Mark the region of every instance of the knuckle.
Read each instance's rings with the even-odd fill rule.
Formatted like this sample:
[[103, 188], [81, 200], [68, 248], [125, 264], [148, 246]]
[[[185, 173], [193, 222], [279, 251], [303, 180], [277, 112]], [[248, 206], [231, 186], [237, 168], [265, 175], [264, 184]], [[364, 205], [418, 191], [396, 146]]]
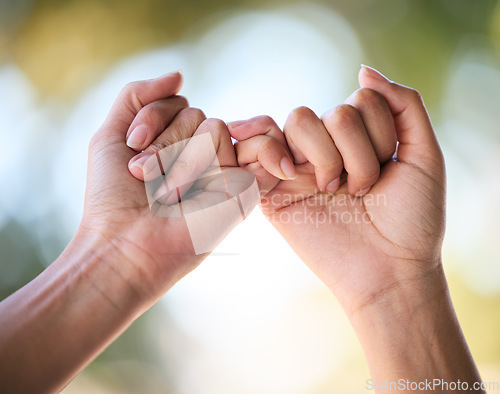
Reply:
[[175, 100], [178, 104], [179, 106], [183, 108], [187, 108], [189, 106], [189, 102], [187, 98], [186, 97], [181, 95], [176, 95], [178, 96], [174, 96], [173, 100]]
[[423, 103], [423, 99], [422, 96], [418, 90], [412, 88], [408, 88], [408, 93], [407, 93], [410, 100], [412, 101], [420, 104]]
[[385, 103], [385, 101], [381, 95], [377, 92], [371, 89], [367, 88], [362, 88], [357, 90], [354, 96], [355, 102], [363, 105], [370, 106], [378, 106]]
[[141, 81], [135, 81], [129, 83], [125, 85], [120, 94], [125, 101], [137, 112], [144, 106], [139, 97], [140, 96], [139, 92], [140, 92], [143, 85]]
[[162, 119], [165, 115], [163, 109], [160, 105], [156, 103], [152, 103], [152, 104], [145, 107], [140, 110], [136, 117], [136, 122], [143, 123], [150, 125], [156, 125], [162, 123]]
[[272, 117], [271, 117], [267, 115], [261, 115], [254, 118], [252, 119], [256, 122], [257, 122], [266, 127], [275, 123]]
[[391, 82], [391, 87], [392, 87], [394, 91], [399, 91], [400, 94], [408, 101], [417, 104], [422, 104], [423, 106], [423, 100], [422, 96], [419, 91], [413, 88], [404, 86], [396, 83], [397, 82]]
[[276, 142], [277, 142], [274, 138], [266, 136], [263, 136], [264, 138], [261, 143], [260, 146], [260, 151], [263, 152], [267, 152], [274, 151], [276, 148], [277, 147]]
[[199, 124], [206, 120], [206, 116], [202, 110], [198, 108], [190, 107], [183, 109], [183, 114], [194, 121]]
[[349, 128], [353, 123], [358, 121], [360, 116], [356, 108], [351, 105], [347, 104], [343, 104], [336, 106], [333, 115], [333, 121], [338, 128], [343, 129]]
[[200, 109], [196, 108], [189, 107], [180, 111], [176, 116], [176, 120], [177, 128], [180, 134], [180, 130], [188, 131], [190, 134], [194, 133], [199, 126], [205, 121], [206, 117], [204, 113]]
[[226, 123], [221, 120], [222, 119], [212, 118], [208, 118], [202, 123], [204, 131], [206, 132], [210, 132], [213, 136], [217, 137], [221, 136], [224, 132], [228, 133]]
[[205, 121], [205, 123], [211, 127], [218, 129], [225, 128], [226, 126], [225, 122], [220, 119], [216, 118], [207, 118]]
[[138, 81], [133, 81], [128, 83], [123, 87], [122, 92], [127, 93], [129, 93], [135, 90], [139, 83]]
[[139, 89], [140, 91], [141, 82], [137, 81], [133, 81], [135, 82], [130, 82], [125, 85], [122, 89], [121, 93], [127, 97], [133, 96]]
[[304, 106], [300, 106], [291, 111], [291, 112], [288, 118], [287, 123], [289, 122], [294, 124], [300, 127], [306, 125], [304, 124], [308, 123], [311, 118], [315, 116], [314, 112], [310, 109], [309, 108]]

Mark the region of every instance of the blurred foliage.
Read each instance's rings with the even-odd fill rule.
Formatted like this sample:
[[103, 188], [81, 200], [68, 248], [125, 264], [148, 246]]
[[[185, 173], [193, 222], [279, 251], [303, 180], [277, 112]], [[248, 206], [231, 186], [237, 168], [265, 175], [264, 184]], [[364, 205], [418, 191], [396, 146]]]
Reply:
[[499, 0], [495, 9], [492, 20], [491, 29], [491, 34], [495, 44], [497, 53], [499, 53], [500, 55], [500, 2]]
[[478, 1], [456, 0], [411, 0], [407, 2], [395, 0], [385, 1], [374, 1], [366, 0], [353, 2], [344, 0], [331, 2], [354, 27], [361, 40], [367, 59], [394, 79], [420, 90], [428, 105], [432, 108], [439, 103], [441, 91], [446, 80], [445, 76], [456, 48], [465, 37], [472, 35], [489, 35], [491, 29], [493, 10], [497, 1], [493, 0]]
[[0, 260], [0, 300], [5, 298], [23, 285], [30, 281], [44, 269], [42, 258], [37, 252], [35, 247], [36, 240], [29, 230], [21, 224], [13, 220], [0, 227], [0, 249], [1, 253]]
[[[293, 3], [287, 0], [236, 0], [232, 1], [220, 0], [207, 2], [196, 0], [170, 1], [153, 0], [135, 1], [105, 0], [37, 0], [13, 36], [4, 46], [40, 91], [48, 95], [57, 95], [69, 98], [77, 95], [106, 71], [109, 66], [121, 58], [137, 52], [174, 43], [185, 36], [190, 29], [201, 21], [217, 21], [217, 15], [243, 9], [268, 7]], [[445, 73], [453, 52], [464, 36], [498, 34], [498, 6], [495, 14], [496, 0], [469, 1], [464, 0], [359, 0], [355, 2], [346, 0], [317, 2], [335, 10], [353, 26], [359, 37], [364, 49], [367, 61], [383, 70], [394, 78], [420, 89], [430, 106], [439, 101]], [[18, 6], [27, 1], [10, 2]]]
[[[227, 8], [228, 3], [222, 0], [206, 2], [188, 0], [178, 1], [145, 0], [140, 2], [113, 0], [102, 1], [98, 0], [41, 0], [36, 2], [30, 14], [23, 22], [16, 36], [9, 42], [8, 47], [16, 61], [43, 93], [70, 96], [77, 94], [119, 58], [141, 51], [174, 43], [180, 39], [186, 31], [204, 16]], [[254, 5], [260, 3], [253, 0], [236, 0], [230, 4], [232, 8], [241, 5]]]

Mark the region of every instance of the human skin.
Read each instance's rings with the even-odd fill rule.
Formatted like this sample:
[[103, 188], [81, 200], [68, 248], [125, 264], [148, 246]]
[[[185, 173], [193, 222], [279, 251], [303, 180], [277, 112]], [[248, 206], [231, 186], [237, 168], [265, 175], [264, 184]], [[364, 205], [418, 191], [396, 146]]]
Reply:
[[[260, 176], [272, 189], [261, 201], [262, 211], [299, 256], [328, 287], [340, 302], [357, 334], [367, 359], [373, 381], [388, 382], [404, 379], [414, 382], [436, 379], [452, 382], [480, 382], [480, 378], [458, 323], [449, 294], [441, 260], [441, 251], [445, 225], [445, 169], [443, 156], [422, 99], [416, 91], [390, 81], [374, 69], [363, 66], [359, 75], [361, 88], [348, 98], [345, 103], [329, 111], [319, 118], [309, 109], [302, 107], [293, 111], [284, 125], [285, 141], [293, 156], [298, 176], [292, 180], [279, 180], [268, 174], [256, 160], [255, 143], [245, 139], [259, 135], [278, 135], [279, 129], [269, 116], [228, 123], [232, 137], [240, 141], [236, 146], [239, 164]], [[400, 389], [385, 392], [405, 392]]]
[[[188, 107], [187, 99], [176, 95], [182, 85], [182, 77], [178, 71], [153, 80], [130, 83], [122, 90], [103, 125], [93, 137], [89, 147], [87, 182], [83, 218], [76, 234], [59, 258], [35, 279], [0, 303], [0, 391], [8, 393], [50, 393], [59, 391], [79, 372], [182, 277], [199, 265], [208, 253], [196, 255], [184, 217], [161, 217], [152, 214], [142, 181], [146, 160], [170, 144], [204, 133], [210, 133], [217, 157], [217, 163], [226, 174], [248, 173], [238, 168], [234, 149], [225, 123], [215, 119], [206, 119], [202, 111]], [[189, 150], [187, 145], [179, 156], [187, 152], [188, 157], [173, 163], [171, 170], [182, 176], [192, 175], [192, 169], [197, 168], [196, 153]], [[199, 203], [225, 192], [214, 188], [210, 179], [203, 184], [206, 189], [187, 202]], [[285, 180], [278, 163], [264, 163], [270, 173]], [[280, 155], [286, 150], [279, 144], [275, 144], [271, 156]], [[134, 138], [130, 137], [137, 126], [142, 126]], [[211, 163], [203, 163], [206, 170], [211, 170]], [[221, 236], [231, 229], [222, 228]], [[186, 161], [192, 165], [185, 169]], [[207, 231], [215, 232], [209, 225]]]

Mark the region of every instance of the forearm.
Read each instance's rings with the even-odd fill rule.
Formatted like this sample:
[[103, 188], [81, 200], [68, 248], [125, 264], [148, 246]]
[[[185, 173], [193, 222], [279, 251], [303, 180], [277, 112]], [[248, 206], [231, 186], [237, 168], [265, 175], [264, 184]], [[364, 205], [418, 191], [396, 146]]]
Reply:
[[122, 256], [111, 243], [106, 243], [101, 239], [85, 240], [85, 244], [75, 239], [55, 262], [37, 278], [0, 303], [0, 355], [0, 387], [7, 392], [54, 392], [66, 384], [130, 324], [145, 308], [144, 302], [135, 291], [128, 278], [127, 265]]
[[[389, 293], [383, 294], [370, 305], [366, 305], [360, 310], [349, 317], [359, 338], [368, 362], [372, 377], [372, 383], [397, 382], [401, 380], [417, 383], [436, 380], [452, 383], [457, 382], [467, 382], [470, 392], [475, 382], [480, 382], [480, 377], [463, 336], [452, 305], [442, 267], [440, 265], [438, 271], [426, 277], [422, 283], [414, 283], [402, 286]], [[448, 392], [445, 387], [436, 387], [436, 392]], [[401, 386], [396, 389], [388, 392], [401, 392]]]

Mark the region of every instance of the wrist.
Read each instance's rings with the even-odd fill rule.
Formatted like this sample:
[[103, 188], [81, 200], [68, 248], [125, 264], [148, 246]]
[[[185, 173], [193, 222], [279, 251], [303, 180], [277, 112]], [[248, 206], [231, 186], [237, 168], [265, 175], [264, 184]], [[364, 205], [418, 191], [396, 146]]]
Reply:
[[[398, 350], [407, 341], [415, 341], [417, 336], [434, 330], [432, 325], [436, 323], [436, 316], [440, 314], [454, 315], [446, 280], [441, 263], [435, 269], [408, 279], [397, 281], [373, 293], [370, 297], [364, 298], [362, 303], [350, 305], [346, 312], [348, 317], [360, 340], [365, 352], [372, 352], [376, 353], [385, 346], [393, 347], [396, 342]], [[419, 339], [426, 340], [431, 338], [425, 334]]]
[[[447, 283], [443, 270], [440, 255], [428, 260], [417, 260], [387, 259], [387, 256], [376, 256], [363, 257], [368, 260], [356, 265], [352, 259], [348, 264], [340, 265], [334, 277], [331, 272], [322, 272], [318, 273], [343, 307], [344, 311], [351, 322], [368, 317], [372, 314], [380, 315], [385, 314], [392, 315], [409, 313], [423, 303], [434, 300], [438, 297], [447, 295]], [[332, 264], [321, 263], [321, 266], [327, 267]]]
[[81, 225], [77, 232], [61, 255], [50, 267], [66, 273], [68, 282], [73, 284], [72, 290], [78, 288], [87, 288], [89, 292], [95, 293], [95, 297], [101, 298], [101, 302], [106, 307], [109, 303], [116, 311], [140, 313], [146, 304], [149, 296], [139, 285], [137, 272], [130, 262], [130, 258], [120, 248], [117, 239], [100, 232], [89, 231]]
[[392, 382], [404, 379], [414, 382], [439, 379], [450, 382], [461, 380], [469, 383], [471, 388], [474, 382], [481, 381], [462, 333], [450, 298], [446, 280], [441, 263], [436, 269], [422, 276], [417, 280], [406, 282], [385, 291], [377, 298], [351, 313], [348, 317], [359, 339], [369, 365], [373, 380]]
[[382, 284], [379, 283], [358, 297], [344, 298], [343, 306], [350, 321], [354, 324], [358, 321], [370, 319], [374, 316], [395, 318], [399, 316], [403, 319], [419, 310], [425, 310], [438, 304], [449, 301], [448, 287], [440, 258], [436, 263], [426, 264], [427, 269], [420, 269], [416, 272], [410, 272], [411, 268], [405, 272], [386, 276]]
[[[106, 228], [98, 230], [82, 222], [76, 234], [71, 243], [78, 250], [83, 250], [88, 254], [92, 254], [95, 259], [99, 259], [106, 268], [107, 274], [115, 278], [120, 286], [128, 290], [130, 298], [134, 298], [146, 309], [151, 306], [185, 274], [182, 270], [193, 265], [186, 261], [189, 257], [178, 253], [166, 254], [158, 250], [151, 250], [147, 247], [148, 243], [154, 245], [161, 240], [152, 240], [158, 234], [149, 234], [147, 224], [141, 225], [141, 223], [126, 229]], [[138, 233], [137, 228], [142, 228], [144, 232]]]
[[93, 359], [134, 321], [148, 306], [144, 298], [129, 280], [131, 276], [125, 264], [119, 269], [122, 256], [110, 242], [80, 230], [57, 260], [35, 279], [0, 303], [1, 314], [4, 318], [0, 338], [0, 348], [8, 363], [1, 366], [0, 385], [6, 384], [10, 392], [57, 392], [79, 371]]
[[351, 308], [347, 314], [350, 321], [361, 340], [365, 339], [372, 342], [374, 335], [381, 337], [386, 334], [389, 336], [394, 334], [393, 328], [397, 327], [397, 333], [408, 327], [412, 329], [418, 326], [424, 329], [436, 322], [428, 317], [444, 312], [449, 313], [453, 311], [446, 281], [442, 267], [410, 282], [404, 282], [385, 288], [368, 299], [362, 304], [358, 304], [355, 308]]

